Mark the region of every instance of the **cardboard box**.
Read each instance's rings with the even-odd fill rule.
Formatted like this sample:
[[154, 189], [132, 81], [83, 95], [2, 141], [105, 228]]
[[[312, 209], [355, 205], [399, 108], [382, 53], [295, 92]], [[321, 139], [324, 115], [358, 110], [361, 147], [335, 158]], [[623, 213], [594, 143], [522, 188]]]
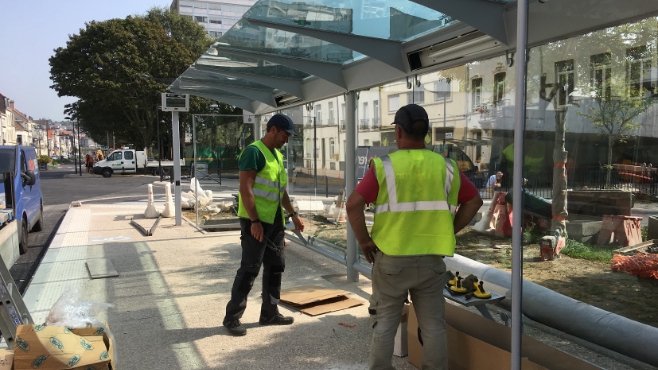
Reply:
[[14, 356], [14, 352], [10, 350], [6, 349], [0, 349], [0, 370], [11, 370], [12, 368], [13, 360]]
[[409, 313], [409, 304], [405, 303], [402, 313], [401, 320], [395, 338], [393, 355], [400, 357], [407, 356], [408, 352], [408, 339], [407, 324]]
[[104, 328], [96, 327], [71, 329], [63, 327], [39, 325], [20, 325], [17, 329], [14, 353], [14, 370], [28, 369], [53, 370], [65, 369], [108, 370], [114, 369], [113, 358], [113, 344]]
[[365, 302], [364, 301], [346, 296], [351, 292], [345, 290], [335, 289], [312, 285], [305, 285], [292, 288], [281, 291], [280, 298], [281, 303], [307, 314], [313, 316], [341, 310], [361, 305]]
[[[507, 370], [511, 368], [511, 329], [503, 325], [451, 304], [446, 304], [446, 329], [448, 344], [448, 365], [451, 370], [478, 370], [482, 369], [493, 370]], [[522, 370], [570, 370], [574, 369], [585, 370], [595, 370], [600, 368], [527, 336], [523, 334], [522, 343]], [[418, 338], [419, 332], [417, 319], [412, 304], [410, 308], [408, 324], [408, 340], [409, 362], [421, 369], [423, 349]]]

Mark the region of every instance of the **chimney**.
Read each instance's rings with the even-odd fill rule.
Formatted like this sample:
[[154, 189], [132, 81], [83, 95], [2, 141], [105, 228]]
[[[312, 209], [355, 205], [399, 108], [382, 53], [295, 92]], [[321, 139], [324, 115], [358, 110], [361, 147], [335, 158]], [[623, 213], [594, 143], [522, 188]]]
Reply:
[[9, 100], [9, 105], [10, 109], [14, 110], [14, 100]]

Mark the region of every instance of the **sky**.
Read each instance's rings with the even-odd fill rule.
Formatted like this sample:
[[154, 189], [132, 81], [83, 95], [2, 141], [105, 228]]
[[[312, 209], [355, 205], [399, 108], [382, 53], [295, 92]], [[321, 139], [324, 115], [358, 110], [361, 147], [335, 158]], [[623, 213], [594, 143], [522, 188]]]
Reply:
[[0, 8], [3, 15], [0, 24], [0, 36], [3, 42], [0, 51], [0, 93], [15, 102], [15, 108], [33, 119], [51, 119], [56, 122], [64, 120], [64, 106], [76, 100], [72, 97], [58, 97], [56, 91], [51, 88], [49, 59], [57, 47], [65, 47], [70, 35], [78, 34], [88, 21], [102, 21], [115, 18], [124, 18], [129, 15], [145, 14], [152, 7], [170, 7], [171, 0], [2, 0]]

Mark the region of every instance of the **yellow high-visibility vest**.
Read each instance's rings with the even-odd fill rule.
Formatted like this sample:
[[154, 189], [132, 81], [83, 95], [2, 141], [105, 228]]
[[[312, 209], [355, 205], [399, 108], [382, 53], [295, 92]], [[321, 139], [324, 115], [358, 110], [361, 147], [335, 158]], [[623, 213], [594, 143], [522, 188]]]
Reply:
[[383, 157], [374, 159], [375, 173], [380, 187], [375, 204], [375, 212], [372, 239], [381, 251], [388, 255], [438, 255], [453, 256], [456, 242], [454, 232], [453, 222], [458, 204], [458, 197], [460, 186], [460, 175], [456, 162], [441, 155], [425, 149], [400, 150]]
[[[283, 163], [283, 158], [281, 153], [275, 149], [276, 156], [259, 140], [249, 145], [256, 146], [264, 156], [266, 160], [266, 164], [264, 168], [257, 173], [254, 185], [252, 190], [254, 195], [256, 209], [258, 214], [258, 218], [263, 222], [273, 224], [277, 211], [281, 210], [281, 203], [287, 183], [287, 177]], [[242, 198], [242, 194], [239, 194], [239, 201], [238, 216], [244, 218], [250, 218], [244, 206]]]

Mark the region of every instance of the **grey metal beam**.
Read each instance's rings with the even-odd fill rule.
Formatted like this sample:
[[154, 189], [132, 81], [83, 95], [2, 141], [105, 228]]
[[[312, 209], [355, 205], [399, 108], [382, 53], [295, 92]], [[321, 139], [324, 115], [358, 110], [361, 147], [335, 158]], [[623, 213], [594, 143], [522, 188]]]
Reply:
[[250, 24], [262, 27], [277, 29], [304, 35], [312, 37], [345, 47], [378, 60], [395, 68], [403, 72], [408, 72], [403, 55], [401, 42], [377, 38], [320, 30], [309, 28], [287, 25], [244, 17]]
[[[357, 130], [357, 125], [356, 120], [357, 100], [355, 91], [350, 91], [345, 95], [346, 105], [345, 120], [346, 118], [346, 144], [345, 153], [346, 157], [345, 178], [346, 182], [345, 187], [345, 198], [350, 196], [357, 184], [356, 173]], [[359, 274], [353, 266], [357, 263], [358, 245], [354, 231], [348, 221], [347, 225], [346, 244], [347, 280], [353, 282], [357, 282], [359, 278]]]
[[246, 111], [251, 111], [255, 110], [252, 103], [253, 103], [250, 99], [231, 96], [227, 96], [219, 95], [208, 93], [200, 93], [200, 92], [182, 89], [171, 89], [172, 93], [173, 92], [188, 94], [198, 96], [209, 99], [214, 100], [228, 104], [233, 106], [238, 107]]
[[344, 89], [347, 90], [347, 86], [342, 71], [343, 67], [342, 64], [337, 63], [311, 60], [284, 56], [267, 53], [261, 53], [224, 47], [214, 46], [219, 52], [267, 60], [274, 63], [281, 64], [294, 69], [299, 70], [323, 79]]
[[201, 86], [228, 92], [246, 97], [258, 101], [262, 102], [273, 107], [276, 107], [276, 103], [272, 94], [272, 91], [267, 91], [245, 87], [240, 87], [225, 85], [209, 81], [201, 81], [190, 78], [189, 79], [184, 76], [181, 76], [182, 83], [188, 81]]
[[224, 69], [218, 69], [208, 65], [195, 64], [194, 68], [200, 71], [206, 71], [232, 77], [239, 78], [251, 81], [275, 88], [279, 90], [284, 91], [299, 98], [304, 99], [304, 93], [302, 87], [302, 81], [278, 77], [252, 74], [235, 71], [227, 71]]
[[416, 3], [426, 7], [450, 16], [481, 31], [507, 45], [509, 45], [509, 40], [505, 17], [506, 5], [485, 0], [461, 0], [457, 1], [451, 0], [410, 0]]

